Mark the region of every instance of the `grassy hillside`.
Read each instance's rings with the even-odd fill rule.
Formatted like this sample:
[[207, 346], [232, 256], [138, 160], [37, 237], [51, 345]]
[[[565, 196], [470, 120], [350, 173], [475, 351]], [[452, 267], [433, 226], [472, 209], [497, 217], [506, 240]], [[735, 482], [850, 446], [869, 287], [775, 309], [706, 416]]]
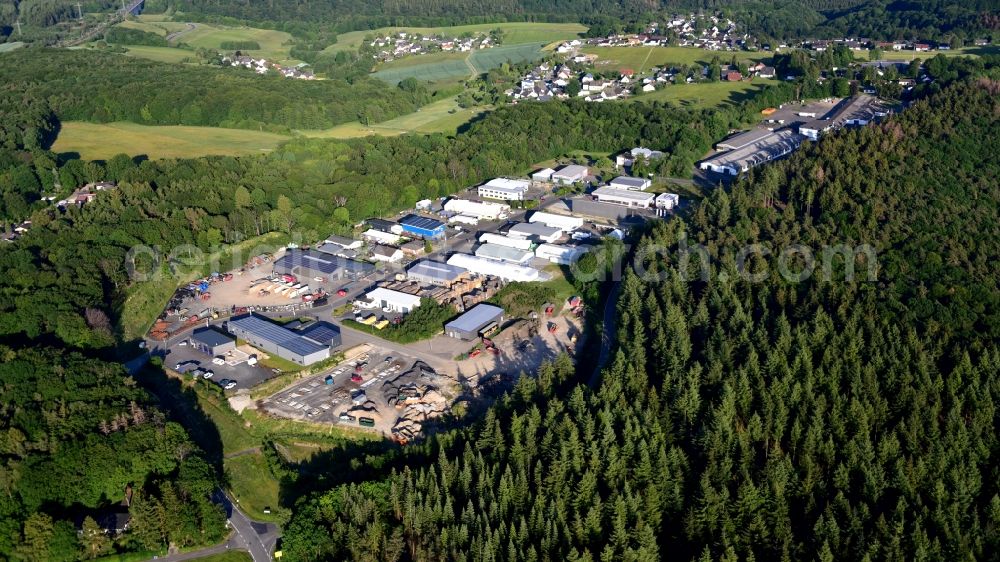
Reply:
[[201, 23], [190, 23], [161, 19], [148, 18], [123, 22], [119, 26], [149, 32], [165, 37], [172, 33], [179, 33], [171, 43], [185, 43], [196, 48], [206, 48], [220, 50], [223, 42], [232, 41], [255, 41], [262, 47], [257, 50], [246, 50], [247, 53], [270, 60], [292, 62], [289, 55], [291, 35], [285, 32], [248, 27], [232, 27]]
[[410, 77], [432, 82], [451, 79], [468, 77], [486, 72], [507, 62], [515, 63], [542, 58], [542, 43], [529, 43], [508, 45], [466, 53], [436, 53], [405, 58], [386, 64], [372, 75], [377, 78], [393, 84]]
[[189, 126], [148, 126], [125, 122], [103, 124], [69, 121], [62, 124], [62, 128], [52, 149], [59, 153], [76, 152], [84, 159], [108, 159], [119, 153], [144, 154], [151, 158], [181, 158], [211, 155], [233, 155], [252, 154], [270, 150], [290, 137], [259, 131]]
[[738, 104], [763, 89], [766, 85], [775, 82], [771, 80], [756, 79], [751, 82], [705, 82], [689, 84], [681, 84], [664, 86], [654, 92], [645, 93], [632, 97], [629, 101], [638, 102], [661, 101], [668, 101], [684, 107], [699, 108], [707, 108], [729, 103]]
[[301, 131], [305, 136], [321, 138], [352, 138], [376, 134], [390, 136], [407, 133], [436, 133], [455, 134], [460, 127], [488, 109], [482, 108], [464, 109], [459, 107], [453, 97], [427, 105], [413, 113], [369, 126], [358, 123], [346, 123], [330, 129], [315, 131]]
[[426, 34], [443, 34], [457, 36], [467, 33], [485, 33], [498, 28], [503, 29], [505, 33], [503, 44], [510, 45], [525, 43], [549, 43], [555, 41], [574, 38], [586, 31], [587, 27], [577, 23], [542, 23], [514, 22], [441, 27], [386, 27], [373, 30], [351, 32], [340, 34], [337, 43], [327, 48], [328, 53], [344, 50], [357, 50], [366, 35], [384, 34], [393, 31], [402, 31]]
[[737, 52], [715, 51], [686, 47], [583, 47], [580, 52], [598, 55], [597, 68], [631, 69], [637, 72], [641, 72], [652, 67], [670, 64], [681, 64], [685, 65], [700, 64], [707, 64], [716, 56], [726, 63], [735, 53], [738, 60], [744, 61], [751, 60], [764, 60], [770, 58], [770, 53], [764, 52]]

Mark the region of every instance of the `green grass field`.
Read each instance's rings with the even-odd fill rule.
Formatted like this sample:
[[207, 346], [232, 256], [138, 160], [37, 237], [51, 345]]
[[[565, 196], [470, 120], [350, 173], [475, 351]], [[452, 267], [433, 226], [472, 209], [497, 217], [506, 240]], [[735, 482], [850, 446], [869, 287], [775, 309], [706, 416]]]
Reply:
[[[260, 45], [261, 49], [244, 51], [250, 54], [278, 62], [289, 63], [298, 62], [289, 58], [291, 35], [285, 32], [248, 27], [231, 27], [212, 24], [196, 23], [194, 29], [184, 33], [177, 38], [177, 42], [184, 43], [196, 48], [205, 48], [221, 50], [221, 43], [228, 41], [255, 41]], [[119, 26], [150, 32], [162, 36], [186, 30], [189, 26], [187, 22], [148, 18], [121, 22]], [[135, 47], [129, 47], [130, 51]]]
[[52, 150], [59, 153], [72, 152], [80, 153], [82, 159], [108, 159], [119, 153], [134, 155], [144, 154], [153, 159], [197, 157], [208, 155], [231, 155], [254, 154], [268, 151], [289, 138], [278, 134], [247, 130], [189, 126], [148, 126], [125, 122], [101, 124], [69, 121], [64, 122]]
[[[224, 470], [229, 482], [229, 489], [233, 496], [234, 500], [238, 500], [240, 507], [253, 519], [268, 521], [275, 520], [274, 516], [279, 510], [279, 496], [280, 484], [273, 476], [262, 453], [251, 453], [223, 460]], [[264, 513], [264, 507], [270, 507], [273, 512], [269, 515]]]
[[443, 34], [451, 36], [459, 36], [465, 33], [487, 33], [493, 29], [499, 28], [505, 31], [503, 45], [514, 45], [524, 43], [550, 43], [561, 40], [574, 38], [586, 31], [587, 27], [576, 23], [547, 23], [513, 22], [506, 23], [480, 24], [432, 28], [412, 27], [388, 27], [372, 30], [349, 32], [338, 35], [338, 42], [326, 48], [327, 52], [335, 52], [343, 50], [356, 50], [361, 44], [366, 36], [382, 34], [394, 31], [401, 31], [425, 34]]
[[[1000, 46], [990, 45], [992, 46], [974, 47], [966, 47], [957, 49], [942, 51], [921, 52], [909, 51], [884, 51], [880, 57], [883, 60], [909, 61], [915, 59], [927, 60], [941, 54], [945, 56], [971, 56], [994, 55], [1000, 54]], [[866, 62], [868, 58], [864, 52], [863, 55], [857, 59]]]
[[772, 80], [755, 79], [749, 82], [701, 82], [690, 84], [680, 84], [664, 86], [654, 92], [645, 93], [628, 98], [630, 102], [668, 101], [683, 107], [696, 108], [704, 108], [713, 107], [724, 104], [735, 104], [747, 99], [770, 83], [776, 83]]
[[594, 67], [598, 69], [606, 68], [619, 70], [624, 69], [631, 69], [637, 72], [642, 72], [652, 67], [675, 64], [680, 65], [707, 64], [717, 55], [722, 62], [727, 63], [735, 53], [738, 61], [760, 61], [769, 59], [771, 54], [764, 52], [738, 52], [716, 51], [687, 47], [586, 47], [581, 49], [582, 53], [596, 54], [599, 58]]
[[169, 47], [137, 46], [127, 46], [127, 55], [151, 60], [159, 62], [174, 63], [182, 63], [196, 60], [195, 54], [190, 51], [184, 49]]
[[507, 62], [515, 63], [542, 58], [542, 44], [538, 43], [506, 45], [489, 49], [473, 51], [467, 54], [457, 53], [438, 53], [409, 57], [388, 63], [372, 75], [377, 78], [393, 84], [410, 77], [434, 83], [450, 79], [471, 77], [476, 74], [484, 73]]
[[407, 133], [436, 133], [455, 134], [460, 127], [489, 108], [474, 108], [466, 109], [460, 108], [453, 97], [429, 104], [412, 113], [373, 125], [367, 126], [357, 122], [343, 124], [329, 129], [314, 131], [300, 131], [304, 136], [323, 138], [352, 138], [376, 134], [391, 136]]

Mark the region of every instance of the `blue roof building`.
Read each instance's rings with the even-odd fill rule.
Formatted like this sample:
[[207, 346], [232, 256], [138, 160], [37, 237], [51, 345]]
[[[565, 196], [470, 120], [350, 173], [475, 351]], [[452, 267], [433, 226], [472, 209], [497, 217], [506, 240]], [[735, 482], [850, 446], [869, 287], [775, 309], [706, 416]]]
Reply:
[[407, 233], [425, 238], [438, 238], [444, 235], [445, 225], [440, 221], [433, 219], [419, 216], [414, 214], [410, 214], [402, 218], [399, 222], [403, 229]]

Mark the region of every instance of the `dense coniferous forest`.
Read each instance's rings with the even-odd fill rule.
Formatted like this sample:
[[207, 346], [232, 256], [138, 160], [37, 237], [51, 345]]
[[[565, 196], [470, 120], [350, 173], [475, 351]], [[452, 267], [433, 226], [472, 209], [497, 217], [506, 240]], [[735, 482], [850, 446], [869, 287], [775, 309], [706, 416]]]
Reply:
[[[949, 88], [885, 124], [835, 135], [724, 190], [718, 190], [689, 217], [654, 226], [638, 245], [649, 278], [627, 271], [618, 305], [620, 347], [595, 392], [579, 387], [560, 393], [572, 369], [561, 363], [521, 379], [515, 390], [473, 427], [444, 434], [395, 458], [369, 459], [367, 473], [342, 476], [342, 484], [300, 505], [284, 536], [288, 559], [419, 560], [918, 560], [991, 559], [1000, 551], [1000, 447], [997, 440], [1000, 355], [1000, 289], [993, 264], [1000, 258], [998, 173], [1000, 82], [986, 79]], [[819, 261], [822, 246], [872, 244], [878, 264], [860, 259], [833, 260], [829, 281], [820, 274], [794, 283], [778, 274], [777, 255], [792, 242], [813, 248]], [[756, 253], [745, 273], [763, 276], [754, 283], [736, 268], [736, 250], [752, 243], [774, 248], [772, 256]], [[682, 242], [702, 245], [711, 257], [710, 273], [704, 281], [698, 256], [685, 263], [677, 252]], [[845, 281], [845, 261], [856, 265], [858, 277]], [[668, 255], [645, 252], [653, 245], [671, 250]]]

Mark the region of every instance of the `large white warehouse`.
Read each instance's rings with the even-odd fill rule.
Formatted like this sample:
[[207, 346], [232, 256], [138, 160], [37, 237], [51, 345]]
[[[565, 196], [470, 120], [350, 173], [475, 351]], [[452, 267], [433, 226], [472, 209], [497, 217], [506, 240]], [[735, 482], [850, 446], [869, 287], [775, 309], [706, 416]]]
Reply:
[[539, 272], [534, 268], [496, 261], [467, 254], [454, 254], [448, 259], [447, 264], [463, 268], [475, 274], [494, 276], [507, 281], [513, 281], [528, 282], [539, 281]]
[[536, 238], [542, 242], [551, 243], [557, 241], [562, 235], [562, 229], [549, 226], [541, 222], [535, 223], [518, 223], [512, 226], [507, 233], [508, 237], [527, 238]]
[[503, 178], [495, 178], [484, 184], [478, 188], [478, 193], [480, 197], [505, 200], [524, 200], [529, 187], [530, 182], [527, 180]]
[[444, 206], [445, 211], [462, 215], [468, 215], [476, 217], [482, 220], [493, 220], [499, 218], [505, 218], [510, 213], [510, 206], [506, 204], [487, 202], [472, 201], [462, 199], [454, 198], [447, 201]]
[[529, 250], [523, 250], [507, 246], [495, 244], [482, 244], [475, 250], [475, 255], [479, 257], [523, 265], [530, 261], [534, 254]]
[[362, 308], [379, 308], [398, 313], [408, 313], [420, 305], [420, 297], [418, 296], [389, 289], [382, 287], [378, 287], [367, 293], [364, 299], [357, 299], [356, 304]]
[[528, 220], [531, 223], [540, 223], [569, 232], [583, 227], [584, 221], [582, 218], [553, 214], [540, 211], [535, 211]]
[[526, 238], [513, 238], [493, 233], [484, 233], [479, 239], [480, 242], [484, 244], [497, 244], [523, 250], [530, 250], [532, 245], [532, 241]]
[[549, 244], [541, 244], [536, 248], [535, 253], [536, 257], [544, 259], [556, 264], [569, 265], [575, 263], [588, 249], [584, 246], [573, 246]]

